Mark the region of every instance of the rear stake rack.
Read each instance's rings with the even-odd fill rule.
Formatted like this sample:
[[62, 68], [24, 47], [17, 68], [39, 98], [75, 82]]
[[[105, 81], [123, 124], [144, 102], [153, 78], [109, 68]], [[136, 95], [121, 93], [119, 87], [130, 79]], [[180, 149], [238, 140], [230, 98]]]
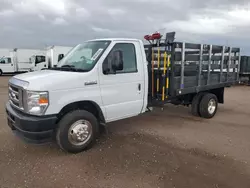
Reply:
[[[158, 70], [157, 74], [156, 89], [156, 98], [159, 99], [160, 99], [161, 94], [159, 93], [160, 81], [159, 83], [160, 75], [160, 41], [162, 37], [162, 35], [158, 32], [155, 33], [151, 35], [148, 35], [144, 36], [144, 39], [148, 41], [152, 46], [157, 45], [158, 49], [158, 51], [157, 66]], [[154, 66], [155, 62], [154, 58], [155, 58], [154, 48], [152, 48], [152, 77], [151, 81], [152, 89], [151, 93], [153, 99], [155, 97], [154, 92], [154, 74]]]
[[[157, 99], [155, 100], [164, 102], [169, 96], [170, 75], [171, 63], [171, 57], [173, 41], [174, 41], [175, 32], [168, 33], [166, 34], [166, 38], [163, 43], [162, 36], [159, 32], [156, 32], [155, 34], [149, 35], [144, 36], [144, 40], [145, 39], [150, 43], [148, 46], [151, 52], [151, 59], [149, 60], [152, 64], [151, 65], [151, 80], [148, 81], [151, 82], [151, 93], [152, 99]], [[164, 51], [160, 49], [164, 47]], [[157, 63], [155, 67], [155, 65], [157, 59]], [[162, 57], [163, 54], [163, 59]], [[156, 88], [155, 86], [156, 83]], [[156, 96], [155, 94], [156, 91]]]

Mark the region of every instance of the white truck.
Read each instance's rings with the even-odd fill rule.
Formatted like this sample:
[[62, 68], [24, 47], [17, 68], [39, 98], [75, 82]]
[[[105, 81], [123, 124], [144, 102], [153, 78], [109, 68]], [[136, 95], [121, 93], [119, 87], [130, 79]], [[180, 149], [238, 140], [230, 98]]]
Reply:
[[[24, 140], [35, 143], [44, 143], [55, 139], [60, 148], [68, 152], [77, 153], [91, 147], [100, 133], [100, 128], [110, 122], [132, 117], [153, 109], [152, 107], [162, 107], [167, 103], [186, 105], [192, 105], [191, 111], [193, 115], [211, 119], [217, 112], [218, 103], [224, 103], [224, 87], [232, 86], [238, 79], [238, 71], [230, 72], [224, 70], [222, 65], [230, 65], [238, 69], [241, 49], [222, 46], [218, 46], [177, 42], [173, 41], [174, 33], [169, 33], [164, 41], [158, 34], [144, 37], [152, 43], [145, 46], [141, 40], [135, 39], [113, 38], [91, 40], [75, 47], [54, 67], [49, 70], [43, 70], [38, 72], [26, 73], [14, 76], [9, 81], [9, 98], [6, 107], [8, 126]], [[219, 66], [222, 72], [215, 71]]]
[[[10, 55], [13, 50], [14, 49], [2, 48], [0, 50], [0, 67], [5, 67], [8, 61], [12, 61], [11, 60], [7, 58], [10, 57]], [[2, 75], [2, 71], [0, 71], [0, 75]]]
[[33, 69], [33, 65], [34, 66], [31, 61], [31, 56], [42, 53], [41, 52], [41, 50], [37, 49], [17, 49], [17, 48], [10, 51], [8, 56], [5, 56], [0, 59], [0, 75], [8, 73], [14, 74], [12, 73], [21, 73], [28, 72]]
[[55, 66], [64, 56], [66, 54], [74, 47], [62, 46], [50, 46], [43, 50], [42, 50], [35, 55], [34, 54], [31, 58], [32, 66], [32, 70], [30, 71], [38, 71], [44, 69], [50, 68]]
[[38, 50], [36, 54], [31, 56], [30, 59], [30, 61], [32, 65], [31, 66], [31, 70], [29, 71], [37, 71], [48, 68], [48, 63], [46, 61], [46, 51], [44, 50], [40, 50], [39, 52]]
[[47, 64], [49, 68], [56, 66], [59, 61], [64, 57], [64, 55], [68, 53], [73, 47], [65, 46], [49, 46], [48, 48], [47, 46], [46, 52], [47, 50], [46, 55], [46, 64]]

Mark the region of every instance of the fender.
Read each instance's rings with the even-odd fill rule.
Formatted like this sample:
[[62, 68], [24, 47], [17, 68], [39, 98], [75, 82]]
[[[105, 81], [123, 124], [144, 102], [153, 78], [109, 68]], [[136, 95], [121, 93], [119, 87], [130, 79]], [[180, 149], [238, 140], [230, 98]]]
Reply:
[[101, 108], [96, 102], [87, 100], [85, 101], [79, 101], [68, 104], [61, 109], [58, 115], [58, 121], [60, 120], [62, 116], [69, 112], [73, 110], [79, 109], [83, 109], [88, 111], [92, 113], [92, 114], [96, 116], [96, 117], [100, 122], [101, 123], [106, 124], [106, 121], [103, 112]]

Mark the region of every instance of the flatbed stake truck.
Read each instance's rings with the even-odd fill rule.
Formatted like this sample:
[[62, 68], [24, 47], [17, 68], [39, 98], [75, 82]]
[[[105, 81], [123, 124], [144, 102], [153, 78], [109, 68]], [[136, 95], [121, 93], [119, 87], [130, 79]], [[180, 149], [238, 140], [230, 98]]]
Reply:
[[73, 153], [81, 152], [92, 146], [99, 135], [101, 126], [111, 122], [139, 115], [154, 107], [162, 107], [167, 103], [178, 105], [191, 105], [192, 114], [204, 118], [212, 118], [217, 112], [218, 103], [224, 103], [224, 88], [232, 85], [239, 80], [240, 49], [231, 47], [188, 43], [174, 41], [175, 32], [166, 34], [165, 40], [160, 33], [144, 36], [151, 43], [144, 45], [143, 40], [122, 38], [113, 38], [90, 40], [76, 46], [58, 63], [57, 67], [53, 67], [48, 70], [26, 73], [14, 76], [9, 81], [9, 99], [6, 105], [7, 120], [9, 127], [23, 139], [29, 142], [42, 143], [55, 140], [62, 150]]

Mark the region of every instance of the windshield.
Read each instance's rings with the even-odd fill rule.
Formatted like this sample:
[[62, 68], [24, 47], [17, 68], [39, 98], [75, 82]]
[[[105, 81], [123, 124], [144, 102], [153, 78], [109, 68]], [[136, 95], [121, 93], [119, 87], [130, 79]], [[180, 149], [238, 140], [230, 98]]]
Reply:
[[58, 63], [57, 67], [70, 67], [76, 69], [87, 71], [89, 71], [93, 68], [100, 57], [109, 45], [111, 41], [90, 41], [82, 44], [78, 45], [74, 48]]

